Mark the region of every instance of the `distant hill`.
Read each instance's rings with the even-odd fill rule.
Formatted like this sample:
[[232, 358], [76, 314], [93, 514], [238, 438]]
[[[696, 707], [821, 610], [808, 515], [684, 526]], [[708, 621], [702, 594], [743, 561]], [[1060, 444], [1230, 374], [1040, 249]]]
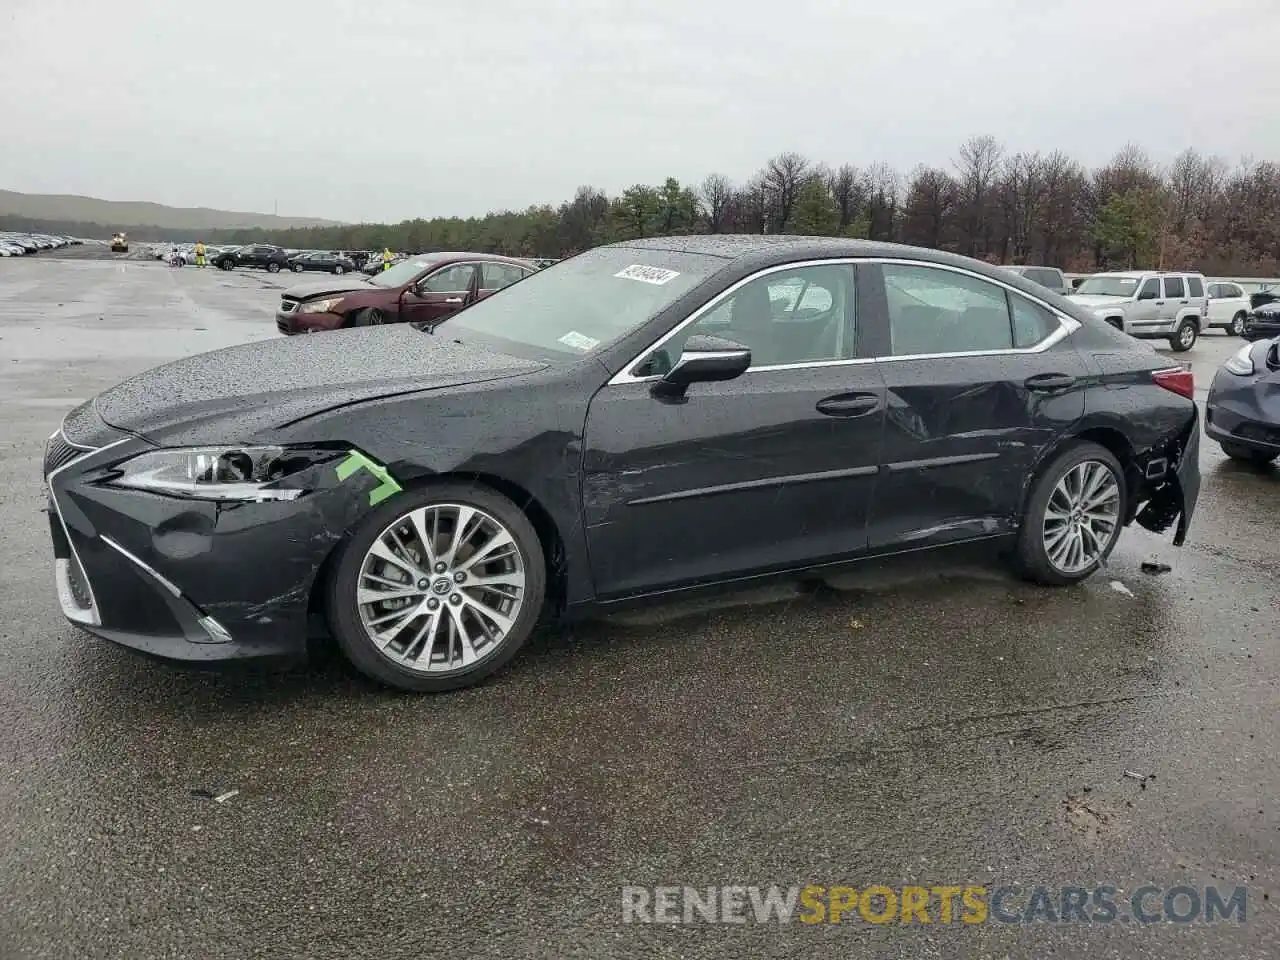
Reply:
[[34, 220], [100, 224], [112, 230], [144, 226], [183, 232], [256, 228], [271, 230], [340, 225], [338, 221], [317, 218], [287, 217], [256, 213], [228, 211], [205, 208], [177, 208], [149, 202], [111, 201], [82, 196], [29, 194], [0, 190], [0, 216], [6, 215]]

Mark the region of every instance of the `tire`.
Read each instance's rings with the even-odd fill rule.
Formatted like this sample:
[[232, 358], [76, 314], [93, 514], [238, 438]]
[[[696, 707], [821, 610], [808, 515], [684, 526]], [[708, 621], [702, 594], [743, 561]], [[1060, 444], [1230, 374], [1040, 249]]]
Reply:
[[281, 268], [279, 263], [275, 262], [269, 262], [266, 268], [269, 273], [275, 274], [279, 272]]
[[1269, 464], [1277, 458], [1278, 454], [1273, 452], [1260, 451], [1229, 441], [1218, 441], [1221, 447], [1226, 455], [1235, 460], [1260, 465]]
[[1232, 319], [1228, 328], [1229, 334], [1239, 337], [1244, 337], [1246, 314], [1243, 312], [1238, 312]]
[[304, 268], [302, 264], [296, 263], [291, 267], [292, 271], [296, 273], [300, 273], [304, 272]]
[[[1032, 487], [1018, 536], [1015, 559], [1020, 572], [1028, 579], [1044, 585], [1059, 586], [1077, 583], [1092, 575], [1110, 554], [1122, 531], [1127, 505], [1127, 492], [1124, 471], [1119, 461], [1109, 450], [1093, 442], [1077, 441], [1058, 453], [1041, 471]], [[1088, 554], [1087, 561], [1078, 567], [1061, 565], [1051, 558], [1049, 544], [1063, 525], [1055, 524], [1052, 532], [1045, 529], [1052, 499], [1057, 511], [1062, 509], [1062, 501], [1057, 495], [1064, 479], [1086, 463], [1108, 471], [1115, 490], [1115, 518], [1110, 530], [1103, 538], [1100, 549], [1086, 537], [1077, 538]]]
[[343, 275], [346, 271], [345, 267], [341, 264], [336, 264], [333, 272], [337, 275]]
[[352, 325], [358, 327], [365, 327], [383, 325], [385, 322], [385, 314], [380, 310], [376, 308], [364, 308], [356, 313]]
[[1184, 319], [1178, 326], [1174, 333], [1169, 338], [1170, 346], [1174, 352], [1186, 352], [1192, 348], [1198, 338], [1198, 330], [1194, 320]]
[[224, 271], [228, 271], [232, 270], [234, 265], [232, 261], [223, 259], [217, 262], [215, 266]]
[[[342, 546], [325, 591], [326, 613], [331, 630], [344, 654], [360, 672], [386, 685], [410, 692], [440, 692], [474, 685], [509, 663], [530, 635], [538, 619], [547, 588], [543, 548], [528, 517], [506, 497], [475, 483], [442, 482], [398, 494], [370, 512]], [[377, 593], [390, 568], [370, 551], [380, 541], [382, 556], [388, 555], [388, 531], [420, 509], [423, 528], [445, 529], [427, 518], [461, 519], [463, 509], [472, 511], [475, 552], [484, 556], [486, 538], [499, 529], [509, 536], [514, 549], [495, 563], [515, 571], [497, 575], [523, 580], [518, 606], [507, 609], [511, 615], [505, 630], [495, 621], [482, 621], [479, 614], [505, 604], [490, 587], [455, 585], [453, 573], [417, 569], [419, 581], [405, 580], [410, 589], [422, 588], [411, 597], [397, 596], [388, 602], [410, 612], [404, 621], [395, 620], [395, 606], [388, 615], [385, 603], [360, 604], [357, 597], [363, 583], [367, 595]], [[396, 632], [380, 650], [364, 620], [386, 622], [391, 617], [388, 633]], [[412, 547], [422, 559], [411, 523], [395, 535], [394, 542]], [[437, 556], [451, 542], [452, 532], [434, 539]], [[464, 646], [455, 638], [466, 629], [472, 642]], [[492, 564], [472, 567], [491, 577]], [[374, 567], [383, 579], [366, 578]], [[466, 664], [465, 648], [477, 659]], [[413, 559], [415, 555], [402, 550], [399, 557]], [[428, 630], [432, 650], [425, 649]], [[434, 602], [434, 614], [426, 608]]]

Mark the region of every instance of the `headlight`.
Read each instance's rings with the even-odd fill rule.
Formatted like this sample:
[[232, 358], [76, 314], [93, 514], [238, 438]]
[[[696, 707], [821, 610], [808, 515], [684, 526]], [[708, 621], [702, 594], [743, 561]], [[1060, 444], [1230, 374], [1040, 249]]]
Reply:
[[202, 500], [241, 501], [291, 500], [305, 492], [301, 488], [277, 486], [279, 482], [335, 455], [331, 452], [260, 446], [256, 447], [214, 447], [161, 449], [141, 454], [116, 467], [118, 473], [109, 482], [113, 485]]
[[1234, 354], [1224, 365], [1224, 369], [1235, 375], [1246, 376], [1254, 374], [1256, 370], [1252, 357], [1253, 344], [1247, 344]]
[[342, 297], [333, 298], [304, 302], [299, 308], [298, 313], [329, 312], [335, 310], [343, 301]]

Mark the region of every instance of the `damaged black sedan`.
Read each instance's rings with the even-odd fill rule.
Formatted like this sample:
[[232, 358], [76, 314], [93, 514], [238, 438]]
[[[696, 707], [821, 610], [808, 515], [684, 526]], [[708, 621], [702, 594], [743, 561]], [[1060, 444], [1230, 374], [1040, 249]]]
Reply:
[[1133, 520], [1182, 542], [1199, 493], [1197, 416], [1191, 374], [1044, 288], [992, 266], [934, 251], [846, 240], [754, 236], [653, 239], [599, 248], [554, 265], [444, 321], [255, 343], [176, 361], [125, 382], [71, 412], [49, 443], [44, 464], [59, 602], [71, 622], [126, 646], [176, 660], [220, 660], [304, 653], [309, 622], [323, 621], [356, 667], [387, 684], [420, 692], [462, 687], [490, 674], [512, 658], [543, 613], [573, 615], [689, 589], [973, 542], [999, 547], [1033, 581], [1067, 585], [1092, 575]]

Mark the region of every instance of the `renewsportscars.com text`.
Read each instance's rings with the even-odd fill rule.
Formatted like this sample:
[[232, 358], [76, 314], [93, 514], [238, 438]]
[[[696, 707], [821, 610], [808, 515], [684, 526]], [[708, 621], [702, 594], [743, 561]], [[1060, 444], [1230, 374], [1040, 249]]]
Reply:
[[1241, 885], [1233, 888], [1141, 885], [1128, 892], [1112, 884], [1086, 886], [1006, 885], [992, 887], [973, 885], [894, 886], [875, 884], [863, 887], [813, 885], [782, 887], [777, 885], [671, 886], [623, 886], [620, 906], [624, 923], [836, 924], [846, 922], [881, 924], [1011, 924], [1210, 923], [1224, 921], [1247, 922], [1247, 889]]

